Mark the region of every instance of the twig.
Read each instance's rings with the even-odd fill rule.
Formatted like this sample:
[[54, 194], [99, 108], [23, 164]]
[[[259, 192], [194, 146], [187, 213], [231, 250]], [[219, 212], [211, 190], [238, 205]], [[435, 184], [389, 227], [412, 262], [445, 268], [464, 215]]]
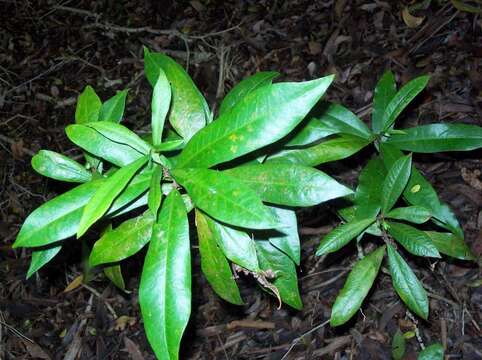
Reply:
[[81, 286], [88, 290], [94, 295], [104, 302], [105, 305], [111, 314], [116, 320], [118, 317], [115, 311], [112, 307], [100, 293], [96, 290], [88, 285], [84, 284], [81, 285]]
[[300, 336], [296, 338], [292, 341], [291, 345], [287, 351], [281, 359], [282, 360], [286, 359], [288, 355], [291, 351], [298, 343], [300, 341], [307, 335], [308, 335], [327, 325], [330, 321], [329, 319], [324, 322], [316, 326], [310, 330], [306, 332]]

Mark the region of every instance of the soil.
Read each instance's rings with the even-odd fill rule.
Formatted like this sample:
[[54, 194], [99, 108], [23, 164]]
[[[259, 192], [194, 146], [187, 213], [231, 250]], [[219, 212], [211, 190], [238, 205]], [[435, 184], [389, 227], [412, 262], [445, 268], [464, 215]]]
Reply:
[[[75, 157], [81, 154], [65, 136], [64, 127], [72, 123], [76, 99], [84, 87], [90, 83], [104, 100], [122, 89], [129, 88], [125, 125], [143, 132], [149, 125], [150, 88], [143, 75], [142, 45], [170, 55], [186, 67], [213, 108], [237, 81], [257, 71], [276, 70], [283, 74], [281, 80], [307, 80], [335, 72], [337, 78], [327, 95], [329, 100], [343, 103], [368, 122], [374, 85], [385, 69], [392, 69], [400, 84], [421, 74], [431, 74], [429, 86], [403, 114], [401, 125], [409, 126], [440, 121], [482, 125], [482, 21], [479, 15], [458, 10], [448, 1], [432, 1], [425, 9], [413, 1], [343, 0], [303, 1], [136, 1], [6, 0], [0, 2], [0, 283], [0, 359], [155, 359], [144, 335], [139, 309], [137, 292], [143, 253], [128, 259], [122, 267], [130, 293], [121, 293], [98, 272], [87, 284], [63, 292], [82, 272], [81, 244], [73, 239], [56, 258], [28, 281], [24, 279], [30, 258], [29, 251], [10, 249], [24, 218], [41, 203], [67, 190], [70, 186], [41, 177], [31, 170], [30, 157], [40, 149], [50, 149]], [[391, 287], [389, 276], [381, 276], [361, 310], [347, 325], [336, 329], [321, 325], [330, 317], [330, 307], [357, 255], [354, 247], [324, 258], [316, 258], [313, 252], [321, 236], [338, 223], [331, 203], [298, 212], [302, 235], [302, 263], [299, 273], [304, 309], [296, 312], [285, 306], [277, 311], [277, 301], [259, 289], [249, 276], [239, 279], [245, 306], [230, 306], [215, 295], [200, 272], [198, 249], [193, 245], [193, 314], [182, 344], [181, 359], [282, 359], [336, 359], [391, 359], [391, 340], [397, 329], [414, 334], [407, 341], [406, 359], [415, 359], [422, 346], [441, 341], [446, 348], [446, 359], [482, 359], [482, 294], [480, 264], [450, 260], [410, 260], [430, 294], [431, 315], [428, 322], [410, 317]], [[482, 251], [482, 151], [446, 153], [414, 157], [416, 163], [461, 221], [470, 249], [480, 258]], [[354, 187], [358, 171], [372, 153], [367, 150], [352, 158], [320, 168]], [[412, 17], [401, 17], [407, 6]]]

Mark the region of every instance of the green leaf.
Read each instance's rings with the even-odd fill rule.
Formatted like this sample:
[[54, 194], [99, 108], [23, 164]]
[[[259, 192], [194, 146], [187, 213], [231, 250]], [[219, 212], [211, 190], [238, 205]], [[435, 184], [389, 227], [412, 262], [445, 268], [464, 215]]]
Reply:
[[265, 229], [274, 228], [278, 225], [277, 218], [270, 209], [263, 204], [257, 194], [249, 187], [240, 182], [236, 179], [221, 172], [213, 170], [197, 168], [190, 169], [176, 169], [170, 172], [176, 181], [184, 187], [192, 199], [195, 206], [201, 209], [214, 218], [232, 225], [253, 229]]
[[277, 233], [269, 236], [269, 242], [287, 255], [298, 265], [300, 264], [300, 240], [299, 238], [296, 214], [294, 210], [277, 207], [272, 206], [271, 208], [280, 220], [281, 226]]
[[133, 255], [142, 249], [146, 243], [150, 241], [152, 233], [152, 229], [155, 219], [151, 212], [147, 211], [142, 215], [126, 220], [115, 229], [107, 231], [93, 246], [89, 259], [89, 265], [93, 267], [102, 264], [111, 263], [115, 263], [125, 259]]
[[159, 219], [152, 232], [152, 237], [144, 263], [139, 289], [139, 301], [145, 329], [148, 340], [158, 359], [177, 360], [182, 336], [188, 322], [191, 310], [191, 263], [188, 220], [184, 204], [178, 191], [174, 189], [167, 197], [161, 209]]
[[161, 204], [161, 199], [162, 195], [161, 188], [162, 171], [162, 167], [158, 165], [154, 165], [154, 171], [153, 169], [150, 185], [148, 199], [148, 206], [153, 215], [157, 218], [158, 211]]
[[354, 203], [360, 206], [369, 204], [381, 206], [381, 196], [382, 192], [380, 190], [383, 186], [384, 179], [386, 178], [386, 171], [383, 163], [380, 158], [376, 157], [377, 158], [370, 159], [360, 173], [359, 178], [359, 182], [355, 192], [355, 196]]
[[341, 131], [332, 128], [326, 123], [321, 121], [320, 116], [314, 117], [304, 120], [298, 126], [292, 133], [293, 135], [288, 142], [283, 145], [286, 147], [298, 147], [310, 145], [326, 137], [332, 135], [337, 134]]
[[255, 242], [261, 269], [265, 272], [269, 271], [275, 273], [275, 278], [272, 284], [278, 289], [281, 300], [285, 303], [298, 310], [301, 310], [303, 306], [298, 287], [296, 269], [294, 263], [287, 255], [266, 241], [259, 240]]
[[398, 328], [396, 332], [394, 335], [391, 346], [392, 348], [392, 356], [393, 360], [402, 360], [403, 357], [405, 353], [406, 345], [405, 337], [404, 337], [402, 332]]
[[357, 262], [349, 274], [347, 279], [342, 289], [337, 297], [333, 306], [330, 321], [330, 326], [338, 326], [347, 322], [358, 310], [373, 284], [378, 272], [385, 253], [385, 245], [375, 250]]
[[429, 236], [424, 232], [409, 225], [390, 221], [391, 222], [387, 222], [389, 234], [409, 252], [417, 256], [433, 257], [440, 258], [440, 255], [437, 249], [432, 242]]
[[367, 140], [370, 140], [372, 136], [371, 132], [364, 122], [361, 121], [356, 115], [346, 108], [338, 104], [327, 104], [325, 111], [320, 118], [320, 121], [325, 124], [330, 128], [337, 130], [342, 133], [352, 135], [363, 138]]
[[439, 343], [435, 343], [425, 348], [419, 355], [417, 359], [418, 360], [443, 360], [444, 358], [444, 350], [443, 346]]
[[152, 137], [152, 142], [154, 146], [161, 144], [162, 140], [162, 134], [166, 117], [170, 107], [171, 99], [171, 88], [168, 80], [162, 68], [159, 68], [159, 76], [154, 87], [153, 92], [151, 106], [152, 115], [151, 119]]
[[120, 264], [115, 264], [117, 265], [107, 266], [103, 268], [103, 271], [105, 275], [115, 286], [124, 291], [126, 290], [125, 285], [124, 278], [123, 278]]
[[397, 160], [390, 168], [383, 184], [381, 197], [382, 205], [381, 209], [382, 213], [387, 213], [395, 204], [405, 188], [409, 179], [411, 170], [411, 163], [412, 159], [410, 155], [407, 155]]
[[[368, 217], [377, 217], [380, 210], [379, 206], [367, 204], [362, 204], [364, 205], [359, 205], [347, 207], [338, 210], [338, 215], [346, 222], [352, 222], [355, 220], [362, 220]], [[382, 233], [380, 229], [378, 224], [375, 222], [364, 230], [361, 234], [366, 233], [371, 234], [375, 236], [382, 236]]]
[[335, 138], [327, 140], [310, 147], [299, 149], [290, 149], [284, 150], [269, 156], [266, 162], [269, 163], [273, 162], [282, 163], [293, 163], [308, 166], [317, 166], [321, 164], [346, 158], [356, 153], [370, 143], [366, 140], [361, 138], [348, 135], [342, 135]]
[[147, 161], [147, 157], [144, 157], [118, 170], [110, 177], [104, 181], [104, 182], [87, 204], [84, 209], [77, 233], [78, 238], [82, 236], [96, 221], [102, 217], [109, 208], [114, 200], [122, 191], [137, 172]]
[[75, 115], [75, 123], [80, 124], [98, 121], [100, 111], [102, 104], [101, 100], [97, 95], [92, 87], [88, 85], [85, 88], [78, 98]]
[[127, 94], [127, 90], [122, 90], [101, 105], [99, 116], [99, 121], [108, 121], [118, 123], [120, 123], [123, 117], [124, 113], [125, 105]]
[[376, 218], [371, 218], [360, 220], [343, 224], [339, 226], [333, 230], [323, 238], [317, 250], [316, 255], [319, 256], [337, 251], [344, 246], [350, 241], [360, 234], [365, 229], [375, 222]]
[[171, 58], [161, 53], [153, 53], [144, 47], [145, 74], [151, 85], [154, 87], [159, 78], [160, 71], [161, 67], [171, 85], [172, 96], [171, 109], [169, 115], [169, 121], [176, 131], [179, 134], [187, 141], [195, 134], [206, 125], [209, 114], [209, 110], [206, 101], [203, 96], [184, 69]]
[[457, 9], [461, 11], [462, 11], [475, 14], [481, 14], [482, 10], [482, 4], [480, 0], [476, 0], [472, 1], [468, 0], [451, 0], [452, 5]]
[[431, 240], [439, 252], [461, 260], [474, 260], [476, 259], [467, 245], [463, 239], [451, 233], [444, 233], [432, 231], [426, 231], [425, 233]]
[[[216, 239], [217, 234], [213, 232], [207, 222], [206, 216], [201, 211], [196, 211], [196, 222], [201, 260], [201, 268], [208, 281], [214, 290], [220, 297], [229, 302], [238, 305], [243, 305], [238, 286], [235, 281], [228, 261], [220, 248]], [[254, 256], [256, 259], [256, 252]]]
[[251, 271], [255, 272], [259, 271], [259, 266], [256, 254], [255, 245], [253, 239], [245, 232], [221, 223], [204, 214], [202, 214], [206, 223], [209, 228], [210, 232], [226, 257], [233, 262]]
[[459, 124], [449, 124], [438, 123], [434, 124], [424, 125], [406, 129], [403, 129], [404, 134], [394, 134], [386, 141], [391, 145], [399, 149], [422, 153], [429, 153], [449, 151], [467, 151], [482, 148], [482, 127], [473, 125]]
[[154, 146], [154, 149], [158, 151], [159, 152], [166, 152], [171, 151], [178, 150], [183, 148], [185, 144], [184, 140], [180, 139], [182, 140], [175, 140], [164, 142], [158, 145]]
[[28, 279], [42, 267], [52, 260], [60, 251], [63, 245], [55, 245], [48, 248], [42, 249], [33, 249], [32, 254], [30, 265], [27, 274], [26, 279]]
[[397, 251], [390, 245], [388, 245], [388, 252], [389, 268], [392, 278], [393, 285], [396, 291], [402, 300], [409, 308], [411, 310], [421, 317], [426, 320], [428, 318], [429, 304], [426, 292], [421, 284], [409, 266]]
[[391, 71], [386, 71], [383, 75], [377, 84], [375, 88], [373, 103], [372, 122], [372, 128], [374, 133], [378, 134], [386, 127], [384, 123], [384, 114], [387, 106], [396, 94], [396, 85], [394, 76]]
[[383, 126], [383, 131], [387, 131], [392, 125], [396, 119], [400, 114], [408, 105], [426, 86], [429, 80], [429, 76], [422, 76], [412, 80], [403, 86], [393, 97], [386, 107], [383, 118], [382, 122]]
[[297, 83], [280, 83], [259, 88], [250, 93], [241, 99], [232, 110], [222, 115], [216, 120], [200, 131], [189, 141], [178, 158], [177, 167], [208, 167], [234, 159], [270, 144], [282, 138], [292, 131], [303, 119], [309, 111], [321, 97], [333, 80], [333, 76], [328, 76], [317, 80]]
[[233, 108], [240, 100], [253, 91], [258, 88], [263, 86], [270, 85], [273, 79], [279, 76], [279, 72], [258, 72], [251, 76], [244, 79], [232, 88], [230, 92], [226, 95], [221, 104], [219, 110], [219, 116], [227, 112]]
[[296, 206], [312, 206], [332, 199], [349, 195], [352, 191], [321, 171], [306, 166], [294, 164], [273, 163], [242, 166], [227, 170], [223, 172], [250, 187], [258, 194], [263, 201], [281, 205]]
[[431, 218], [431, 214], [429, 210], [422, 206], [411, 206], [407, 207], [404, 207], [393, 209], [386, 214], [385, 217], [388, 218], [408, 221], [413, 223], [420, 224], [424, 223]]
[[31, 160], [32, 167], [40, 174], [44, 176], [58, 180], [69, 182], [78, 182], [83, 183], [91, 180], [92, 176], [82, 165], [71, 159], [61, 154], [47, 150], [40, 150]]
[[90, 127], [82, 125], [68, 125], [65, 130], [68, 137], [71, 141], [83, 149], [90, 153], [108, 161], [113, 164], [120, 167], [127, 165], [137, 160], [143, 156], [143, 153], [135, 149], [130, 146], [115, 142], [110, 140], [94, 129]]

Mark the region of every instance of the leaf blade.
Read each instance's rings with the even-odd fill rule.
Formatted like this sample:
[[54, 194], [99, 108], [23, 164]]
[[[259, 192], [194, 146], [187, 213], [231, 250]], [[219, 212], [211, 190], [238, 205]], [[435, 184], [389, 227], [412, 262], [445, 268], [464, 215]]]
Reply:
[[86, 170], [81, 164], [61, 154], [47, 150], [41, 150], [31, 159], [31, 164], [35, 171], [44, 176], [57, 180], [69, 182], [78, 182], [82, 183], [90, 181], [92, 177], [91, 173]]
[[426, 223], [431, 217], [431, 212], [422, 206], [409, 206], [407, 207], [402, 207], [390, 210], [385, 216], [390, 219], [403, 220], [418, 224]]
[[165, 73], [160, 67], [159, 69], [159, 76], [154, 87], [151, 104], [152, 114], [151, 119], [152, 137], [153, 145], [156, 146], [162, 143], [162, 134], [166, 117], [168, 113], [170, 106], [172, 94], [170, 85]]
[[328, 103], [325, 112], [320, 116], [320, 121], [326, 124], [330, 128], [337, 130], [342, 133], [359, 137], [368, 140], [372, 139], [372, 133], [365, 123], [358, 118], [355, 114], [340, 104]]
[[391, 71], [386, 71], [383, 75], [377, 84], [375, 90], [373, 102], [372, 125], [373, 132], [377, 134], [381, 132], [385, 128], [385, 124], [383, 122], [384, 118], [384, 114], [388, 104], [392, 100], [396, 93], [396, 85], [394, 76]]
[[433, 244], [429, 236], [424, 232], [409, 225], [391, 221], [387, 222], [389, 234], [409, 252], [417, 256], [433, 257], [440, 258], [440, 255], [437, 249]]
[[75, 121], [77, 124], [81, 124], [89, 122], [94, 122], [99, 120], [99, 114], [102, 104], [100, 99], [95, 92], [95, 90], [89, 85], [87, 85], [82, 92], [79, 97], [77, 101], [75, 116]]
[[397, 160], [389, 170], [383, 184], [381, 200], [382, 204], [381, 210], [383, 214], [384, 213], [388, 212], [393, 206], [403, 192], [407, 184], [410, 177], [411, 167], [412, 160], [410, 154]]
[[99, 114], [99, 121], [108, 121], [118, 123], [120, 123], [124, 114], [125, 104], [128, 90], [122, 90], [105, 102], [101, 106]]

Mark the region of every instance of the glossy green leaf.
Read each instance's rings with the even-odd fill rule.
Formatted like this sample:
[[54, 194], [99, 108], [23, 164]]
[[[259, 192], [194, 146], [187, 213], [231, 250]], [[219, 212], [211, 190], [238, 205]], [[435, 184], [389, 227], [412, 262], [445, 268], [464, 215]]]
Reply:
[[275, 162], [293, 163], [308, 166], [317, 166], [321, 164], [346, 158], [356, 153], [370, 143], [366, 140], [361, 138], [348, 135], [342, 135], [335, 138], [327, 140], [313, 146], [300, 149], [290, 149], [284, 150], [269, 156], [266, 162], [268, 163]]
[[425, 348], [419, 355], [417, 359], [418, 360], [443, 360], [444, 358], [444, 350], [443, 346], [439, 343], [435, 343]]
[[40, 174], [44, 176], [58, 180], [69, 182], [78, 182], [83, 183], [91, 180], [92, 176], [90, 172], [85, 169], [81, 164], [61, 154], [47, 150], [40, 150], [31, 160], [32, 167]]
[[312, 206], [332, 199], [349, 195], [352, 191], [321, 171], [310, 167], [295, 164], [273, 163], [242, 166], [227, 170], [223, 172], [250, 187], [258, 194], [263, 201], [281, 205], [294, 206]]
[[367, 218], [369, 219], [358, 220], [340, 225], [324, 237], [321, 242], [317, 250], [316, 255], [319, 256], [337, 251], [357, 236], [364, 230], [369, 226], [375, 222], [376, 218]]
[[[202, 212], [196, 210], [196, 225], [198, 237], [202, 271], [215, 292], [223, 299], [231, 303], [239, 305], [243, 304], [238, 287], [235, 281], [228, 261], [219, 246], [216, 240], [217, 234], [213, 232], [207, 222], [206, 217]], [[254, 256], [256, 259], [256, 252]]]
[[310, 145], [326, 137], [332, 135], [337, 134], [341, 131], [332, 128], [318, 117], [314, 117], [307, 119], [303, 120], [298, 126], [292, 133], [293, 135], [288, 142], [283, 145], [286, 147], [300, 147]]
[[150, 241], [152, 233], [152, 229], [155, 219], [151, 212], [147, 211], [143, 215], [135, 217], [125, 221], [116, 228], [105, 233], [93, 246], [89, 259], [90, 266], [94, 266], [102, 264], [115, 263], [125, 259], [133, 255], [142, 249], [146, 243]]
[[101, 105], [99, 116], [99, 121], [107, 121], [111, 122], [120, 123], [123, 117], [124, 113], [125, 106], [127, 94], [127, 90], [122, 90]]
[[294, 210], [277, 207], [270, 207], [275, 213], [280, 221], [281, 225], [277, 233], [269, 236], [269, 242], [287, 255], [298, 265], [300, 264], [300, 242], [298, 230], [296, 214]]
[[293, 262], [286, 254], [279, 250], [268, 241], [257, 240], [256, 243], [256, 248], [261, 269], [265, 272], [269, 271], [274, 273], [275, 277], [272, 283], [278, 290], [282, 301], [294, 308], [300, 310], [303, 306], [298, 288], [296, 268]]
[[394, 163], [389, 170], [383, 184], [381, 198], [381, 209], [382, 213], [387, 213], [395, 204], [403, 192], [407, 184], [410, 177], [412, 159], [410, 155], [401, 158], [394, 162]]
[[428, 235], [424, 232], [406, 224], [391, 221], [387, 222], [389, 234], [409, 252], [415, 255], [420, 256], [440, 258], [440, 254]]
[[386, 71], [383, 75], [377, 84], [375, 88], [374, 96], [373, 101], [372, 124], [372, 128], [373, 132], [377, 134], [381, 132], [385, 128], [384, 119], [384, 114], [387, 107], [390, 102], [396, 94], [396, 84], [394, 76], [391, 71]]
[[154, 149], [160, 152], [166, 152], [171, 151], [178, 150], [183, 148], [185, 144], [184, 140], [180, 139], [182, 140], [175, 140], [164, 142], [156, 146], [154, 146]]
[[397, 330], [393, 337], [391, 347], [391, 351], [393, 360], [402, 360], [405, 353], [406, 345], [405, 337], [404, 337], [402, 332], [398, 328]]
[[182, 336], [188, 322], [191, 310], [191, 263], [188, 220], [183, 201], [178, 191], [174, 189], [167, 197], [161, 209], [158, 222], [154, 226], [152, 237], [145, 259], [139, 289], [139, 300], [144, 326], [148, 340], [158, 359], [177, 360]]
[[115, 286], [124, 291], [125, 291], [125, 284], [124, 279], [122, 273], [120, 264], [116, 264], [116, 265], [107, 266], [103, 268], [103, 271], [105, 275]]
[[[356, 220], [362, 220], [368, 217], [374, 217], [378, 216], [380, 210], [379, 206], [367, 204], [359, 205], [342, 208], [338, 212], [339, 216], [346, 222], [352, 222]], [[379, 227], [378, 223], [375, 222], [364, 230], [362, 233], [366, 233], [371, 234], [375, 236], [382, 236], [382, 233]]]
[[27, 274], [26, 279], [28, 279], [42, 267], [52, 260], [60, 251], [63, 245], [55, 245], [48, 248], [42, 249], [33, 249], [32, 254], [30, 265]]
[[176, 169], [170, 172], [176, 181], [184, 187], [192, 199], [195, 206], [201, 209], [211, 216], [221, 221], [232, 225], [254, 229], [266, 229], [273, 228], [279, 225], [276, 217], [270, 209], [264, 205], [254, 190], [240, 182], [236, 179], [219, 171], [197, 168], [189, 169]]
[[162, 171], [162, 167], [158, 165], [154, 165], [154, 168], [152, 174], [149, 191], [148, 198], [148, 206], [153, 215], [157, 218], [158, 211], [161, 204], [161, 199], [162, 195], [161, 188]]
[[102, 104], [101, 100], [97, 95], [92, 87], [88, 85], [85, 88], [78, 98], [75, 115], [75, 123], [80, 124], [98, 121], [100, 111]]
[[330, 323], [331, 326], [338, 326], [347, 322], [359, 309], [363, 301], [367, 295], [377, 275], [385, 253], [385, 245], [375, 250], [356, 263], [350, 273], [332, 308]]
[[251, 271], [255, 272], [259, 271], [259, 266], [256, 254], [255, 245], [253, 239], [245, 232], [221, 223], [204, 214], [203, 215], [210, 232], [226, 257], [233, 262]]
[[154, 146], [161, 144], [165, 120], [170, 107], [171, 99], [171, 88], [168, 80], [162, 68], [159, 68], [159, 76], [154, 87], [153, 92], [151, 106], [152, 115], [151, 118], [152, 138], [152, 142]]
[[380, 158], [377, 157], [369, 160], [369, 161], [359, 174], [358, 185], [356, 189], [354, 203], [360, 206], [369, 204], [381, 206], [381, 196], [382, 192], [379, 190], [383, 188], [383, 183], [386, 177], [386, 171], [383, 163]]
[[387, 245], [388, 250], [389, 268], [394, 288], [404, 303], [415, 313], [424, 319], [428, 319], [429, 304], [427, 295], [425, 290], [409, 266], [397, 251], [390, 245]]
[[273, 79], [279, 76], [279, 72], [258, 72], [251, 76], [244, 79], [234, 86], [228, 94], [224, 98], [220, 106], [219, 111], [219, 116], [227, 112], [233, 108], [238, 102], [248, 94], [258, 88], [266, 85], [270, 85]]
[[109, 208], [116, 197], [121, 193], [132, 178], [147, 161], [147, 157], [144, 157], [118, 170], [110, 177], [104, 181], [104, 182], [87, 204], [84, 209], [77, 233], [77, 237], [81, 237], [96, 221], [102, 217]]
[[437, 123], [435, 124], [423, 125], [407, 129], [403, 129], [404, 134], [397, 134], [391, 135], [387, 142], [391, 145], [399, 149], [422, 153], [430, 153], [448, 151], [467, 151], [482, 148], [482, 127], [473, 125], [459, 124], [449, 124]]
[[463, 239], [451, 233], [444, 233], [432, 231], [426, 231], [425, 233], [431, 240], [439, 252], [452, 257], [463, 260], [475, 260], [475, 257], [472, 253], [470, 249]]
[[422, 206], [411, 206], [407, 207], [402, 207], [393, 209], [386, 214], [385, 217], [388, 218], [408, 221], [413, 223], [420, 224], [424, 223], [431, 218], [431, 214], [429, 210]]
[[383, 118], [382, 122], [383, 126], [383, 131], [387, 131], [392, 125], [396, 119], [400, 114], [408, 105], [426, 86], [429, 80], [429, 76], [421, 76], [417, 78], [412, 80], [403, 86], [393, 97], [386, 107]]
[[109, 140], [93, 128], [83, 125], [71, 125], [66, 127], [66, 134], [71, 141], [89, 153], [97, 156], [108, 161], [113, 164], [120, 167], [127, 165], [137, 160], [143, 156], [143, 153], [128, 145], [126, 145]]
[[336, 104], [327, 104], [326, 108], [320, 119], [320, 121], [329, 127], [342, 133], [357, 136], [365, 139], [370, 140], [372, 136], [371, 132], [365, 123], [359, 119], [356, 115], [342, 105]]
[[169, 115], [169, 121], [179, 135], [180, 135], [187, 141], [195, 134], [206, 125], [209, 114], [209, 110], [206, 101], [203, 96], [184, 69], [171, 58], [161, 53], [153, 53], [144, 47], [144, 52], [145, 74], [151, 85], [154, 87], [159, 78], [160, 71], [161, 67], [171, 85], [172, 96], [171, 109]]
[[189, 141], [177, 160], [177, 167], [208, 167], [234, 159], [270, 144], [284, 137], [296, 127], [325, 92], [333, 80], [333, 76], [328, 76], [317, 80], [297, 83], [280, 83], [259, 88], [250, 93], [239, 101], [233, 109], [222, 115], [216, 120], [200, 131]]

